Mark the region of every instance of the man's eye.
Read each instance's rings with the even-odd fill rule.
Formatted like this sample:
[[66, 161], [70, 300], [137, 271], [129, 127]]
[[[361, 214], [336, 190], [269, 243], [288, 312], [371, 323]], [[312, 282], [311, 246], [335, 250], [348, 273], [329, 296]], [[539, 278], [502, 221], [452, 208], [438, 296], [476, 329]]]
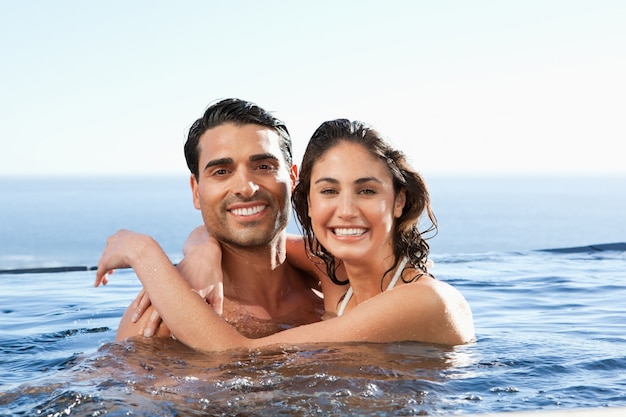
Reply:
[[221, 168], [222, 169], [217, 169], [213, 171], [212, 175], [217, 176], [222, 176], [227, 174], [228, 172], [228, 170]]
[[265, 173], [272, 173], [277, 171], [278, 170], [278, 166], [276, 164], [265, 162], [257, 164], [255, 170], [258, 171]]

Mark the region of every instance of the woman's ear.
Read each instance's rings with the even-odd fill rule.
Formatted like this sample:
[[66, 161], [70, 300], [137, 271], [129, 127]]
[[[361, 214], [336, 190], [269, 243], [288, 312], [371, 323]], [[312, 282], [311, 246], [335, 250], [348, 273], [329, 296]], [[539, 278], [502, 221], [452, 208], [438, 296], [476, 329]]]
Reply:
[[406, 189], [402, 188], [398, 194], [395, 199], [394, 206], [394, 217], [397, 218], [401, 217], [404, 207], [406, 203]]

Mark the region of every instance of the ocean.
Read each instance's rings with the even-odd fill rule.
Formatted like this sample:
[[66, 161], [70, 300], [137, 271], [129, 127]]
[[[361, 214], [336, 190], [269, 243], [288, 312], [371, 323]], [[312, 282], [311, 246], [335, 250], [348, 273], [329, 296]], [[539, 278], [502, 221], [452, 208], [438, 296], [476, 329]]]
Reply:
[[[607, 409], [626, 407], [626, 197], [626, 177], [528, 177], [427, 177], [440, 233], [429, 241], [436, 277], [452, 284], [466, 296], [474, 312], [477, 342], [451, 349], [417, 343], [310, 345], [248, 353], [198, 354], [172, 341], [113, 342], [120, 317], [141, 286], [131, 270], [119, 270], [105, 288], [93, 288], [95, 272], [87, 269], [96, 265], [107, 237], [122, 227], [155, 236], [174, 263], [180, 261], [182, 244], [190, 231], [202, 222], [199, 212], [193, 208], [187, 175], [166, 177], [106, 178], [0, 178], [0, 415], [90, 416], [103, 415], [376, 415], [385, 416], [475, 414], [520, 411]], [[288, 230], [299, 232], [294, 222]], [[62, 270], [70, 266], [86, 270]]]

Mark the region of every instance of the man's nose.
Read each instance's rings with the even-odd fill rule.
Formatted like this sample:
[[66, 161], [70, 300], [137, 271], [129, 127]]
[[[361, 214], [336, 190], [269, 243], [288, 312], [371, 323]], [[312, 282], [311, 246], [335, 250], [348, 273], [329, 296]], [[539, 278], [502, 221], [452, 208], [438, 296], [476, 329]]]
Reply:
[[259, 187], [254, 181], [251, 175], [245, 170], [241, 170], [235, 177], [236, 179], [236, 183], [234, 187], [234, 193], [242, 196], [248, 198], [252, 197], [257, 191]]

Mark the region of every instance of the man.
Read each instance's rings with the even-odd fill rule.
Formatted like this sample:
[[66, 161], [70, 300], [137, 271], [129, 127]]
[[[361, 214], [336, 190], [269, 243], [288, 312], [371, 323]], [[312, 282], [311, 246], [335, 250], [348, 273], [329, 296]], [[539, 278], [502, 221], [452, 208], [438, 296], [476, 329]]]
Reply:
[[[202, 118], [198, 119], [191, 127], [184, 147], [187, 164], [191, 172], [190, 184], [195, 208], [201, 210], [204, 225], [192, 233], [189, 239], [208, 233], [220, 243], [222, 255], [221, 268], [224, 295], [223, 318], [249, 337], [259, 337], [276, 332], [285, 328], [318, 321], [323, 313], [323, 301], [316, 292], [318, 281], [286, 263], [286, 228], [291, 207], [290, 199], [297, 176], [297, 167], [292, 163], [291, 140], [285, 125], [268, 112], [252, 103], [237, 99], [225, 99], [209, 107]], [[201, 268], [204, 274], [215, 274], [221, 261], [214, 256], [219, 250], [207, 255], [206, 244], [184, 249], [185, 257], [177, 268], [201, 295], [205, 295], [206, 286], [199, 274]], [[157, 317], [152, 306], [135, 321], [137, 315], [136, 302], [127, 309], [121, 321], [116, 338], [120, 340], [137, 335], [152, 335], [150, 321]], [[169, 329], [162, 323], [154, 335], [169, 336]]]

